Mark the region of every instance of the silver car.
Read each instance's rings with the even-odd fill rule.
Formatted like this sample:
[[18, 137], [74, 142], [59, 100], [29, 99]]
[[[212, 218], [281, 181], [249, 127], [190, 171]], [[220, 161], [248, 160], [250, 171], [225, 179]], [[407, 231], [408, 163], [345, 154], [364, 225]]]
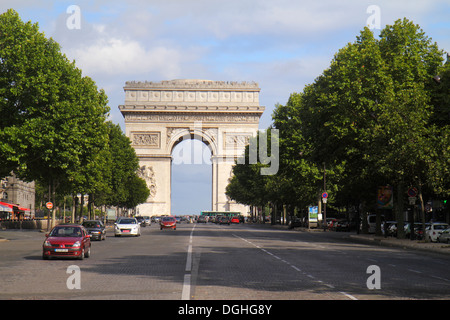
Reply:
[[450, 228], [447, 228], [441, 232], [437, 238], [437, 241], [441, 243], [446, 243], [450, 244]]
[[128, 235], [139, 236], [141, 235], [140, 225], [136, 218], [121, 217], [115, 222], [114, 227], [114, 233], [116, 237], [124, 235]]
[[445, 223], [436, 222], [429, 224], [426, 228], [426, 238], [433, 242], [437, 241], [440, 234], [440, 233], [449, 228], [449, 225]]

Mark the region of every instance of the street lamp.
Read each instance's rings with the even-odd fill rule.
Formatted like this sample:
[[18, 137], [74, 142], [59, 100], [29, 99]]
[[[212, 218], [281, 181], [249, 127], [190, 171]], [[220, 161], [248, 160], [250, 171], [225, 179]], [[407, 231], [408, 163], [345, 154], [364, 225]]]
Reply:
[[[326, 207], [327, 197], [324, 197], [323, 195], [322, 199], [324, 207], [323, 210], [323, 215], [324, 231], [328, 230], [327, 229], [326, 212]], [[324, 172], [324, 194], [326, 194], [326, 171], [325, 162], [323, 162]]]

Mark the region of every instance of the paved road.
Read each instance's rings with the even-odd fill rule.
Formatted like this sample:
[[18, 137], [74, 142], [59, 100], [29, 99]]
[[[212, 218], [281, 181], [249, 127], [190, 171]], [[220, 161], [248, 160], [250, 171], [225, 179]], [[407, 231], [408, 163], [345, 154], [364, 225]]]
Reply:
[[[348, 241], [346, 233], [312, 233], [274, 229], [270, 226], [244, 225], [179, 224], [176, 231], [170, 230], [161, 231], [154, 225], [142, 229], [142, 236], [135, 238], [115, 238], [109, 229], [106, 241], [92, 243], [91, 257], [82, 261], [76, 260], [41, 260], [41, 248], [45, 234], [35, 231], [0, 231], [0, 236], [9, 240], [0, 242], [0, 299], [154, 299], [173, 300], [188, 299], [193, 300], [226, 299], [244, 300], [311, 299], [348, 300], [353, 299], [450, 299], [450, 278], [448, 270], [450, 259], [447, 255], [429, 254], [401, 249], [367, 245]], [[80, 267], [81, 289], [69, 289], [66, 282], [72, 274], [66, 272], [71, 264]], [[370, 277], [369, 285], [379, 284], [381, 289], [368, 289], [367, 282]], [[376, 266], [378, 271], [368, 273], [369, 266]]]

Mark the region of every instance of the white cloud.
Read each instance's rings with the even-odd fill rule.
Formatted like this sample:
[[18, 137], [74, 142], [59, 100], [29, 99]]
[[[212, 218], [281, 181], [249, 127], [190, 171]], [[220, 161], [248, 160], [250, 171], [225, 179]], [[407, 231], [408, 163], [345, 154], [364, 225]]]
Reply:
[[75, 58], [78, 66], [85, 72], [89, 74], [113, 75], [126, 74], [144, 74], [157, 73], [166, 78], [173, 78], [178, 76], [180, 72], [180, 67], [181, 55], [177, 50], [170, 48], [160, 46], [147, 49], [140, 43], [134, 40], [129, 40], [114, 38], [101, 38], [96, 43], [89, 45], [70, 49], [68, 55]]

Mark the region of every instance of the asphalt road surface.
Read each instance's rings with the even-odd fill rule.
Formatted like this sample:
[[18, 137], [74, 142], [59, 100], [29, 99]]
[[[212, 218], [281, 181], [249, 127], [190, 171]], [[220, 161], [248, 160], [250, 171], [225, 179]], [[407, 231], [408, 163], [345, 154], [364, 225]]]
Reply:
[[106, 241], [92, 241], [91, 257], [81, 261], [64, 259], [42, 260], [42, 246], [45, 236], [40, 231], [0, 230], [0, 236], [9, 241], [0, 241], [0, 299], [44, 299], [54, 299], [109, 300], [113, 299], [190, 300], [361, 300], [450, 299], [449, 256], [377, 246], [353, 242], [348, 239], [348, 233], [322, 232], [311, 233], [275, 229], [269, 225], [242, 224], [238, 225], [192, 224], [178, 224], [177, 230], [160, 230], [157, 224], [143, 228], [141, 237], [113, 237], [113, 229], [108, 229]]

